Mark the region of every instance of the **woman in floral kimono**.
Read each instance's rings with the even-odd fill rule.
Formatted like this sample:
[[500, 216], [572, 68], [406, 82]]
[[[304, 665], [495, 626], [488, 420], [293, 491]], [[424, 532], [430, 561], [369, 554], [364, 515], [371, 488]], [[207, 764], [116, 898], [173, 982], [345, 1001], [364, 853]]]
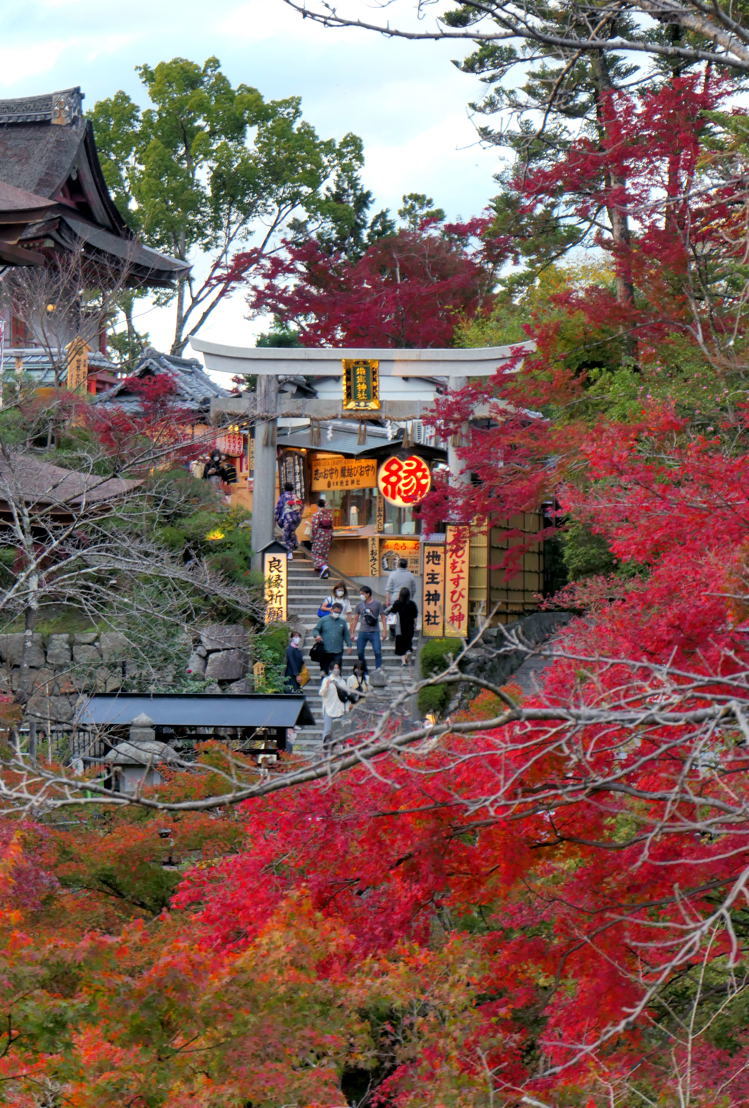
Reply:
[[298, 546], [296, 531], [301, 519], [302, 504], [294, 492], [293, 485], [288, 481], [276, 504], [275, 511], [275, 519], [282, 532], [282, 541], [287, 550], [289, 559], [293, 559], [293, 552]]
[[311, 520], [312, 556], [314, 568], [318, 571], [321, 578], [328, 578], [330, 575], [328, 563], [328, 558], [333, 536], [333, 518], [332, 511], [326, 507], [326, 501], [321, 498], [318, 502], [318, 510]]

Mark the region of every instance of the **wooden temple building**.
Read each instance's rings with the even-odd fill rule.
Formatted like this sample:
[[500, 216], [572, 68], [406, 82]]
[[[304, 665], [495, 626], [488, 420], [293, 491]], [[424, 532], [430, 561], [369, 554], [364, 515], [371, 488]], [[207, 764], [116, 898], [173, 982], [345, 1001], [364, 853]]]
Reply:
[[[114, 383], [111, 363], [106, 358], [105, 322], [80, 306], [78, 295], [83, 282], [102, 289], [129, 287], [168, 288], [189, 269], [187, 263], [150, 249], [137, 239], [109, 193], [98, 157], [92, 125], [83, 115], [81, 90], [77, 87], [37, 96], [0, 100], [0, 336], [18, 374], [24, 371], [27, 350], [38, 370], [42, 351], [54, 361], [56, 353], [65, 361], [71, 344], [84, 342], [91, 359], [90, 372], [95, 381], [87, 391], [98, 392]], [[14, 286], [14, 271], [21, 267], [30, 273], [29, 278], [16, 277], [17, 286], [31, 287], [36, 273], [51, 273], [48, 288], [55, 289], [54, 274], [70, 287], [63, 288], [65, 304], [39, 303], [33, 310]], [[44, 282], [37, 282], [43, 296]]]

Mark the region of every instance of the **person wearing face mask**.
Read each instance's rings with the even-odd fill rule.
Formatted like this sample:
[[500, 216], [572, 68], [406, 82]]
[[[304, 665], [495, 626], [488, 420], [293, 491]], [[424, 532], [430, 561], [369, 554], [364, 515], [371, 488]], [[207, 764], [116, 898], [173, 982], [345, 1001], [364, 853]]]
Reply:
[[347, 588], [343, 582], [337, 582], [333, 587], [332, 593], [326, 597], [318, 610], [318, 618], [322, 618], [325, 615], [329, 614], [332, 609], [333, 604], [337, 602], [341, 604], [342, 612], [342, 618], [348, 620], [352, 610], [351, 602], [348, 599]]
[[319, 619], [314, 629], [315, 640], [322, 643], [324, 653], [320, 661], [320, 667], [323, 674], [328, 674], [332, 665], [336, 664], [341, 667], [344, 645], [350, 652], [353, 648], [348, 624], [342, 617], [342, 605], [337, 599], [332, 606], [330, 614]]
[[324, 674], [320, 688], [320, 693], [322, 704], [323, 726], [322, 743], [325, 750], [333, 747], [333, 729], [334, 721], [341, 718], [346, 713], [347, 705], [339, 694], [339, 688], [345, 697], [348, 691], [346, 684], [342, 678], [339, 664], [333, 661], [329, 672]]
[[221, 492], [221, 483], [223, 479], [223, 469], [221, 459], [221, 454], [218, 449], [214, 449], [211, 453], [203, 469], [202, 479], [210, 482], [217, 492]]
[[286, 650], [286, 663], [284, 673], [286, 690], [292, 692], [299, 692], [302, 687], [299, 682], [299, 676], [305, 666], [304, 656], [301, 648], [302, 640], [300, 633], [294, 632], [291, 636], [289, 644]]
[[375, 668], [379, 671], [382, 667], [382, 640], [380, 632], [380, 623], [382, 627], [382, 636], [387, 638], [387, 627], [385, 611], [381, 602], [373, 599], [372, 589], [364, 584], [360, 591], [360, 602], [354, 611], [351, 621], [351, 628], [352, 632], [358, 625], [357, 646], [357, 655], [365, 673], [367, 672], [365, 654], [367, 643], [371, 644], [375, 658]]

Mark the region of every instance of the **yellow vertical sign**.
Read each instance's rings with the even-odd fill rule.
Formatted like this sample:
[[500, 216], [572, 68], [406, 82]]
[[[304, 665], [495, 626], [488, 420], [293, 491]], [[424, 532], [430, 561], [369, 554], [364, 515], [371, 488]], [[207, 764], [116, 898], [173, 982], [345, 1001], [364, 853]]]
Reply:
[[425, 543], [423, 547], [422, 600], [422, 624], [423, 634], [428, 637], [441, 637], [444, 633], [445, 583], [446, 548], [445, 543]]
[[79, 336], [70, 342], [66, 347], [67, 361], [67, 388], [72, 391], [81, 389], [85, 392], [89, 369], [89, 356], [91, 348], [84, 339]]
[[379, 540], [377, 535], [368, 537], [368, 553], [369, 575], [376, 578], [380, 576], [379, 551]]
[[466, 637], [468, 632], [469, 600], [469, 527], [452, 525], [447, 528], [445, 576], [445, 635], [452, 635]]
[[266, 552], [264, 556], [264, 584], [265, 606], [265, 623], [284, 622], [287, 618], [288, 578], [288, 560], [286, 552]]

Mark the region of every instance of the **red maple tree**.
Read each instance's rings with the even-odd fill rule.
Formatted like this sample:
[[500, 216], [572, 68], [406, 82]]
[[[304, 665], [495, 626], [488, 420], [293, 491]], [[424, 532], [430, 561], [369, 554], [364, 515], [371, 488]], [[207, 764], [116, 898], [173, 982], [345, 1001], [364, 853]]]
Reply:
[[417, 230], [403, 230], [375, 241], [358, 260], [329, 253], [314, 238], [300, 243], [287, 243], [284, 253], [265, 260], [262, 267], [262, 283], [254, 287], [249, 299], [252, 310], [269, 312], [298, 328], [301, 344], [358, 347], [445, 347], [451, 345], [456, 327], [488, 306], [498, 265], [506, 258], [508, 244], [491, 237], [491, 219], [486, 217], [459, 224], [428, 220]]

